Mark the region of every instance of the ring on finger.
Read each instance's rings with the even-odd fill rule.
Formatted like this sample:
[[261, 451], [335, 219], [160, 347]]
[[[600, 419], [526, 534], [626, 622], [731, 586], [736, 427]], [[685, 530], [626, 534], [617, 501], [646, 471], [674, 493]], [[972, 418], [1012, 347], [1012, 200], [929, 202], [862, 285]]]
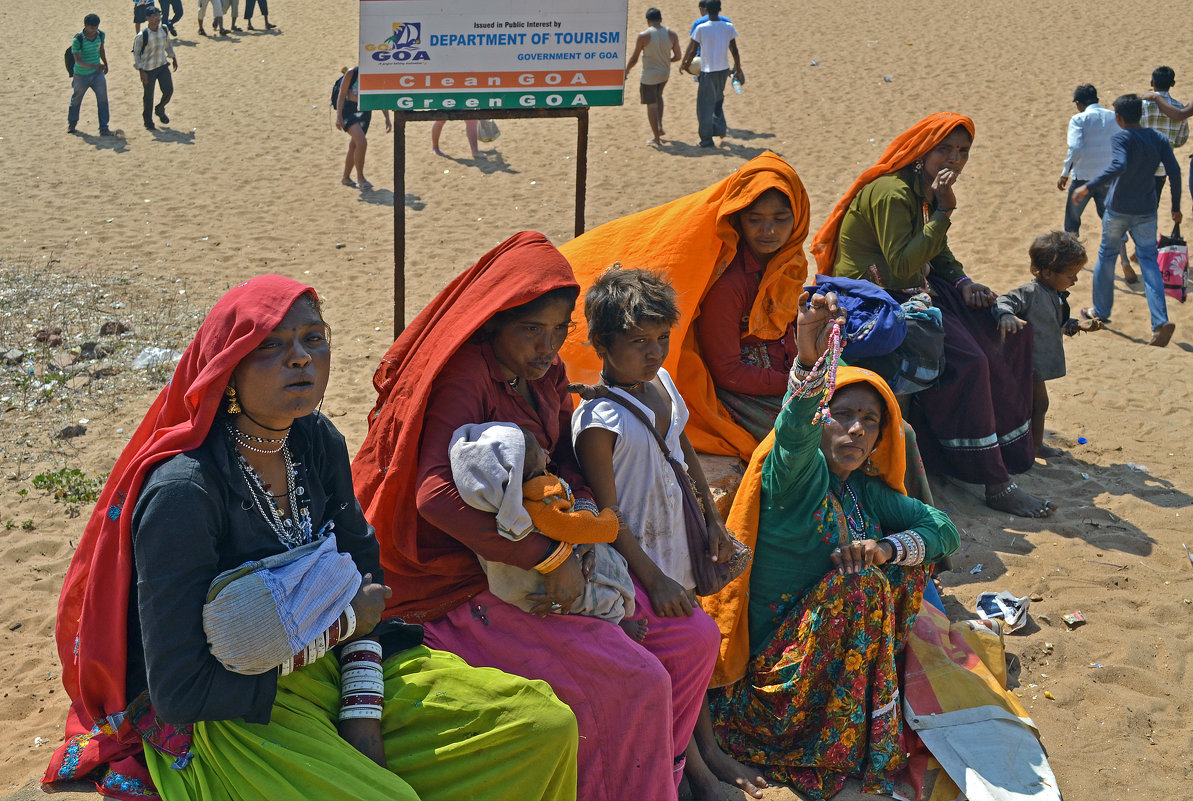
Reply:
[[553, 613], [559, 613], [562, 609], [562, 604], [555, 602], [550, 604], [550, 608]]

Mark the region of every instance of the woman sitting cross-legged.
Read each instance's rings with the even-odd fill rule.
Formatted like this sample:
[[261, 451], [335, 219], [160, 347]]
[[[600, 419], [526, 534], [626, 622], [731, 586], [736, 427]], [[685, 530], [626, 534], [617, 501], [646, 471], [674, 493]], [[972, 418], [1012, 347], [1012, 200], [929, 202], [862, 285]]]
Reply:
[[722, 629], [722, 648], [713, 682], [724, 687], [710, 694], [716, 740], [736, 760], [755, 765], [771, 779], [789, 783], [816, 799], [839, 792], [848, 776], [860, 776], [865, 792], [889, 792], [904, 759], [898, 677], [902, 648], [918, 612], [929, 566], [958, 547], [958, 531], [943, 513], [903, 494], [904, 445], [899, 406], [883, 379], [867, 370], [841, 367], [836, 371], [836, 388], [821, 427], [814, 419], [826, 373], [803, 364], [826, 350], [829, 328], [838, 314], [836, 295], [801, 296], [797, 328], [798, 359], [792, 370], [792, 385], [803, 385], [811, 396], [793, 394], [778, 416], [774, 432], [755, 451], [731, 510], [728, 526], [756, 550], [752, 569], [703, 604]]
[[72, 700], [66, 735], [42, 781], [92, 779], [103, 794], [126, 799], [358, 799], [575, 798], [577, 734], [575, 718], [546, 684], [469, 666], [456, 656], [422, 646], [422, 628], [380, 619], [388, 593], [373, 532], [355, 499], [344, 439], [318, 410], [329, 378], [331, 346], [314, 290], [282, 276], [262, 276], [234, 288], [215, 305], [114, 467], [72, 561], [59, 604], [56, 635], [66, 689]]

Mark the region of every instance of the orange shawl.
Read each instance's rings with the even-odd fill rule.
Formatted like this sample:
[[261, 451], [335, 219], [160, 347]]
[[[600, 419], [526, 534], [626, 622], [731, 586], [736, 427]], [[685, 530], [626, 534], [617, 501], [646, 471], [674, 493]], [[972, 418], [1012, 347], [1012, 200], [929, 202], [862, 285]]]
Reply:
[[975, 134], [975, 125], [970, 117], [953, 112], [939, 112], [923, 118], [898, 136], [890, 143], [877, 162], [858, 177], [834, 207], [828, 218], [815, 235], [810, 249], [817, 262], [819, 274], [831, 274], [836, 258], [840, 228], [849, 205], [867, 184], [879, 177], [897, 171], [921, 158], [944, 140], [958, 126], [964, 127], [972, 138]]
[[[716, 397], [713, 381], [700, 357], [693, 324], [705, 294], [737, 254], [739, 236], [733, 217], [768, 189], [777, 189], [789, 197], [795, 218], [794, 234], [768, 262], [750, 315], [749, 333], [763, 339], [779, 339], [796, 316], [797, 304], [808, 269], [803, 247], [809, 224], [809, 202], [804, 186], [793, 168], [775, 153], [767, 152], [744, 164], [738, 171], [710, 187], [661, 206], [606, 223], [559, 248], [571, 265], [584, 293], [600, 273], [614, 264], [663, 272], [678, 293], [680, 317], [671, 340], [681, 346], [671, 350], [664, 364], [679, 388], [691, 415], [685, 430], [695, 449], [706, 453], [736, 455], [747, 460], [757, 443], [752, 436], [732, 421]], [[595, 384], [602, 363], [587, 342], [587, 328], [581, 319], [579, 331], [567, 341], [561, 352], [571, 380]]]
[[[727, 686], [745, 676], [749, 660], [749, 632], [747, 616], [751, 567], [716, 595], [701, 598], [701, 606], [717, 623], [721, 633], [720, 650], [711, 683], [713, 687]], [[904, 494], [905, 444], [903, 424], [897, 400], [887, 384], [880, 376], [868, 370], [854, 367], [839, 367], [837, 375], [837, 389], [855, 383], [868, 383], [880, 393], [886, 405], [886, 418], [880, 439], [870, 459], [882, 480], [897, 492]], [[744, 544], [756, 550], [762, 498], [762, 467], [774, 444], [773, 429], [752, 454], [725, 524]]]

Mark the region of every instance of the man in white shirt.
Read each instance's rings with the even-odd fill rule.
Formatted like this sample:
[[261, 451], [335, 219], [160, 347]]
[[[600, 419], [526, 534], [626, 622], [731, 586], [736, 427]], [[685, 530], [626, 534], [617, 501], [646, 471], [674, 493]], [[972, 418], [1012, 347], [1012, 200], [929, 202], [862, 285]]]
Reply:
[[[1107, 169], [1112, 161], [1111, 139], [1120, 130], [1113, 111], [1099, 105], [1096, 88], [1089, 83], [1077, 87], [1072, 98], [1079, 111], [1070, 118], [1067, 137], [1068, 148], [1061, 177], [1057, 180], [1057, 188], [1062, 191], [1068, 190], [1065, 206], [1064, 230], [1078, 237], [1083, 212], [1090, 200], [1094, 201], [1099, 220], [1104, 215], [1108, 184], [1091, 191], [1087, 197], [1077, 204], [1072, 201], [1073, 192]], [[1127, 258], [1125, 244], [1119, 256], [1125, 280], [1129, 283], [1137, 283], [1138, 277]], [[1068, 183], [1071, 174], [1073, 183]]]
[[[167, 67], [167, 57], [171, 63], [173, 71], [177, 70], [178, 64], [170, 37], [165, 27], [161, 25], [161, 10], [151, 6], [146, 17], [147, 29], [134, 37], [133, 51], [135, 65], [139, 71], [143, 87], [143, 119], [146, 130], [156, 130], [153, 120], [153, 112], [164, 124], [170, 121], [164, 110], [173, 93], [172, 71]], [[161, 100], [155, 107], [154, 102], [155, 84], [161, 86]]]
[[[697, 112], [700, 142], [700, 147], [714, 147], [713, 136], [724, 137], [727, 133], [727, 125], [723, 111], [724, 88], [731, 72], [738, 83], [744, 83], [745, 79], [740, 64], [740, 57], [736, 43], [737, 31], [733, 25], [720, 17], [721, 0], [708, 0], [706, 7], [709, 19], [696, 27], [681, 63], [680, 70], [686, 73], [698, 50], [701, 56], [701, 73], [698, 77]], [[731, 71], [729, 61], [731, 55], [733, 64]]]

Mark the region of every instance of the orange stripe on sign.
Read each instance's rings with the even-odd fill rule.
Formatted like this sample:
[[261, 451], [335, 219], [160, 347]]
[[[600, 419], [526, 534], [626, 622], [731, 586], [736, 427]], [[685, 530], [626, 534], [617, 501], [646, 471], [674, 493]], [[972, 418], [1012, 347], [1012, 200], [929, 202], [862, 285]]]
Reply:
[[452, 72], [409, 74], [361, 74], [360, 79], [361, 89], [369, 91], [387, 90], [392, 91], [428, 89], [452, 91], [489, 89], [498, 90], [538, 89], [580, 89], [596, 87], [622, 86], [625, 74], [620, 70], [570, 70], [566, 71], [536, 71], [480, 73]]

